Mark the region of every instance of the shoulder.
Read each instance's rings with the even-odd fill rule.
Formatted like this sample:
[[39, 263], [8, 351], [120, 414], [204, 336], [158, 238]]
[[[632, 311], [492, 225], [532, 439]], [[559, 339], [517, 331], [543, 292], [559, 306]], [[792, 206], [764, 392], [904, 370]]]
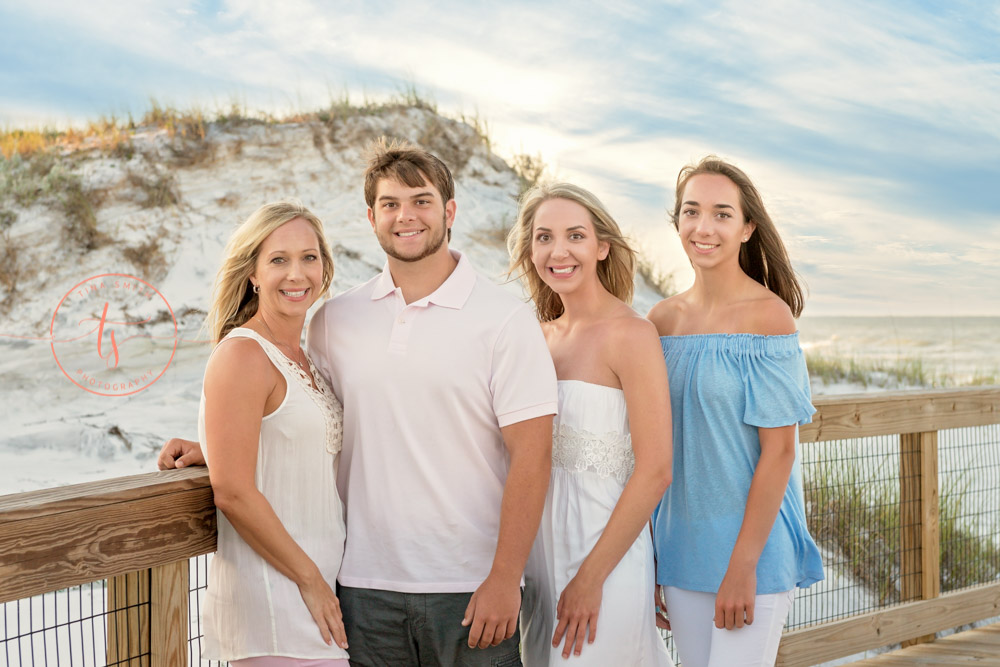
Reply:
[[645, 365], [655, 359], [663, 359], [658, 328], [649, 320], [633, 312], [633, 314], [604, 320], [601, 325], [605, 348], [612, 367], [617, 373], [619, 369], [636, 364]]
[[786, 335], [795, 333], [797, 329], [795, 320], [788, 305], [779, 297], [762, 286], [760, 292], [752, 299], [746, 302], [741, 312], [742, 328], [746, 333], [769, 336]]
[[255, 385], [269, 373], [276, 370], [265, 352], [259, 343], [249, 337], [233, 337], [222, 340], [213, 352], [207, 365], [205, 379], [207, 385], [217, 382], [237, 382]]
[[371, 293], [374, 288], [374, 284], [382, 274], [378, 273], [370, 279], [360, 284], [341, 292], [330, 298], [325, 300], [319, 307], [313, 317], [317, 318], [338, 310], [351, 307], [360, 303], [370, 302]]
[[663, 300], [654, 305], [648, 313], [647, 318], [654, 326], [659, 335], [664, 336], [673, 335], [680, 320], [688, 309], [688, 304], [682, 293]]
[[633, 312], [632, 314], [610, 319], [603, 321], [601, 326], [607, 331], [611, 342], [619, 346], [623, 346], [652, 340], [658, 343], [659, 335], [657, 327], [653, 322]]

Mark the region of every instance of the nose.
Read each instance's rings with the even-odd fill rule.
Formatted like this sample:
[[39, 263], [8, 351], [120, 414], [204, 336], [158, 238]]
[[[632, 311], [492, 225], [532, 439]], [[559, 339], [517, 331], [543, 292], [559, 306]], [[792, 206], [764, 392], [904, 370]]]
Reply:
[[706, 235], [710, 233], [709, 223], [710, 221], [709, 216], [699, 214], [696, 221], [695, 230], [696, 233], [702, 235]]
[[302, 267], [301, 259], [292, 259], [287, 263], [288, 269], [286, 276], [287, 279], [294, 281], [300, 279], [304, 274]]
[[400, 202], [398, 206], [397, 211], [397, 220], [401, 221], [405, 220], [409, 220], [413, 218], [413, 210], [411, 206], [404, 202]]
[[552, 249], [552, 253], [551, 253], [553, 257], [564, 257], [568, 255], [568, 248], [566, 242], [562, 239], [557, 238], [553, 242]]

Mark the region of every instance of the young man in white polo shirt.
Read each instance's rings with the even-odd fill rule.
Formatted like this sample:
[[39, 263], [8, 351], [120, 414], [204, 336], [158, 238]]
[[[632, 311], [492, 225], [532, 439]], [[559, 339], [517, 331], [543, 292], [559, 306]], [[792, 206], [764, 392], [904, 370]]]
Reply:
[[[544, 338], [531, 309], [475, 272], [465, 257], [447, 247], [456, 210], [453, 178], [444, 163], [423, 150], [381, 142], [374, 146], [364, 180], [369, 221], [388, 258], [384, 271], [373, 279], [326, 302], [312, 319], [309, 331], [309, 354], [344, 404], [345, 423], [338, 486], [347, 508], [347, 543], [338, 592], [354, 665], [520, 665], [518, 623], [522, 572], [538, 526], [549, 478], [552, 418], [557, 406], [556, 377]], [[170, 441], [161, 454], [161, 468], [173, 461]]]
[[465, 257], [447, 247], [455, 215], [454, 184], [446, 165], [425, 151], [381, 143], [374, 146], [364, 181], [369, 220], [388, 259], [383, 273], [325, 303], [312, 319], [309, 334], [310, 354], [345, 405], [345, 431], [338, 486], [346, 502], [348, 534], [339, 592], [353, 661], [365, 665], [442, 664], [519, 665], [517, 627], [522, 572], [537, 528], [549, 479], [552, 419], [557, 403], [555, 375], [543, 335], [530, 308], [475, 272]]

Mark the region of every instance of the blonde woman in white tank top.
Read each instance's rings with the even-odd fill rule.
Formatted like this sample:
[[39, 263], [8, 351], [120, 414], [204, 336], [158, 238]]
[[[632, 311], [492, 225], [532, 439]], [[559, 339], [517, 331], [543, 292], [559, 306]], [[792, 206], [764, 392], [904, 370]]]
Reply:
[[199, 433], [209, 467], [218, 515], [218, 551], [212, 562], [204, 614], [205, 659], [225, 660], [238, 667], [347, 666], [347, 641], [334, 585], [343, 554], [345, 531], [342, 505], [336, 487], [336, 466], [342, 438], [342, 408], [324, 379], [319, 375], [299, 345], [308, 307], [327, 292], [334, 268], [319, 219], [298, 203], [281, 202], [263, 206], [235, 231], [227, 247], [208, 318], [213, 339], [220, 341], [207, 364], [199, 418]]

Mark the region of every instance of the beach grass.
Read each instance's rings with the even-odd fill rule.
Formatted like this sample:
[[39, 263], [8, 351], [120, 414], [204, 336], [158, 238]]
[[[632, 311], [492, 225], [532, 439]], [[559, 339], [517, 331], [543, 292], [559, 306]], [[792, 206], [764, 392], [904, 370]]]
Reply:
[[826, 385], [846, 383], [859, 385], [863, 388], [895, 389], [1000, 385], [1000, 369], [987, 370], [978, 368], [971, 374], [959, 374], [934, 369], [931, 363], [918, 356], [899, 357], [895, 359], [864, 359], [856, 357], [835, 356], [807, 351], [805, 357], [810, 376]]
[[[899, 481], [891, 476], [866, 472], [861, 458], [830, 457], [819, 460], [807, 466], [804, 485], [809, 529], [817, 541], [838, 551], [843, 558], [835, 566], [861, 583], [883, 605], [900, 601], [900, 532], [901, 528]], [[942, 490], [939, 507], [941, 590], [945, 592], [1000, 579], [1000, 546], [993, 536], [1000, 535], [1000, 526], [992, 526], [984, 535], [966, 521], [968, 514], [961, 476], [957, 482]]]

